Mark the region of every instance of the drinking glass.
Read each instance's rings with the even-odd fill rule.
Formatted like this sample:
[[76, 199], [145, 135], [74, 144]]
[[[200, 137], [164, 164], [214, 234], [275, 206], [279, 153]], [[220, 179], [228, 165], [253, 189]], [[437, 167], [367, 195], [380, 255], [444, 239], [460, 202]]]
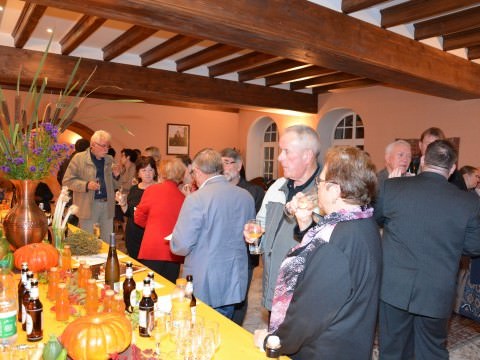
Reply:
[[[95, 181], [98, 186], [101, 186], [100, 181], [99, 177], [98, 179], [97, 177]], [[100, 188], [95, 192], [99, 195], [101, 194], [101, 188]]]
[[246, 233], [246, 238], [249, 243], [249, 248], [250, 254], [257, 255], [262, 253], [260, 246], [260, 238], [263, 233], [263, 229], [259, 221], [255, 219], [252, 219], [247, 221], [244, 229]]
[[154, 328], [151, 334], [152, 337], [155, 343], [155, 352], [157, 356], [159, 356], [161, 352], [160, 351], [160, 347], [162, 339], [166, 337], [168, 335], [169, 327], [169, 320], [167, 314], [163, 313], [156, 315], [155, 324]]

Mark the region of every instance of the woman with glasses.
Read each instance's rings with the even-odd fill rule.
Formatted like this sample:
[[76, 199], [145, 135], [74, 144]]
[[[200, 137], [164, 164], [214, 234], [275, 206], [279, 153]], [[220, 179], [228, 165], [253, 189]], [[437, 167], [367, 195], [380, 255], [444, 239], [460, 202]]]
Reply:
[[[379, 230], [373, 218], [373, 209], [368, 207], [376, 191], [377, 180], [374, 167], [368, 155], [355, 147], [335, 147], [328, 150], [324, 168], [317, 179], [318, 205], [323, 215], [314, 222], [312, 215], [312, 207], [296, 207], [303, 194], [297, 194], [290, 205], [294, 209], [297, 222], [295, 233], [300, 243], [290, 250], [282, 263], [276, 285], [268, 333], [266, 337], [276, 334], [280, 339], [283, 353], [295, 359], [371, 359], [378, 302], [381, 267], [381, 251]], [[256, 331], [257, 344], [265, 333]]]

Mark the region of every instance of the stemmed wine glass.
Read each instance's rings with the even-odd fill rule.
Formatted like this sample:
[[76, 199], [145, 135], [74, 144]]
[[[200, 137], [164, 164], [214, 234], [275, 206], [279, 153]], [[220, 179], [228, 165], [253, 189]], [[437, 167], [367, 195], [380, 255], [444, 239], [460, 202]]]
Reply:
[[257, 255], [262, 253], [260, 246], [260, 242], [259, 240], [262, 235], [264, 231], [259, 221], [255, 219], [250, 219], [252, 220], [248, 220], [244, 228], [245, 236], [248, 243], [249, 241], [249, 248], [250, 254]]

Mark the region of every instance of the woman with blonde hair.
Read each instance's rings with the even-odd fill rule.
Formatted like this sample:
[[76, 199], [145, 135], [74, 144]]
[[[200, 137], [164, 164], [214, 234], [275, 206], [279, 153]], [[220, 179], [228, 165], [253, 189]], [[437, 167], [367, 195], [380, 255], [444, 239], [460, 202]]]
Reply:
[[145, 228], [145, 231], [138, 256], [138, 260], [148, 267], [169, 280], [175, 282], [179, 275], [180, 265], [183, 261], [183, 257], [173, 254], [170, 250], [169, 242], [164, 238], [172, 233], [185, 197], [178, 188], [178, 184], [182, 181], [186, 167], [179, 158], [164, 160], [160, 162], [159, 171], [160, 183], [149, 187], [144, 193], [136, 209], [134, 216], [134, 220], [137, 225]]

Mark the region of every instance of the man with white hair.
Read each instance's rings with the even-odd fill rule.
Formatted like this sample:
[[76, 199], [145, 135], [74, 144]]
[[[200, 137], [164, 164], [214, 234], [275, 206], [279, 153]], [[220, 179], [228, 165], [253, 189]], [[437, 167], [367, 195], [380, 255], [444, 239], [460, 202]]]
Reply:
[[386, 167], [380, 171], [377, 175], [379, 184], [383, 183], [386, 179], [396, 177], [407, 176], [407, 170], [411, 161], [412, 156], [411, 151], [411, 145], [407, 141], [403, 140], [397, 140], [386, 146], [385, 152], [385, 163]]
[[280, 266], [287, 252], [299, 242], [294, 240], [293, 232], [296, 222], [288, 219], [284, 214], [284, 206], [299, 192], [305, 193], [315, 187], [315, 176], [321, 172], [317, 160], [320, 150], [320, 142], [319, 137], [315, 130], [305, 125], [294, 125], [285, 129], [279, 140], [280, 154], [278, 159], [283, 169], [284, 176], [273, 183], [266, 193], [260, 210], [257, 214], [257, 218], [265, 229], [265, 233], [261, 241], [261, 247], [263, 251], [263, 293], [262, 304], [267, 310], [271, 311], [273, 297]]
[[115, 195], [114, 191], [120, 172], [120, 167], [113, 166], [113, 160], [111, 156], [107, 154], [110, 144], [111, 136], [107, 131], [99, 130], [92, 135], [90, 142], [90, 148], [83, 152], [77, 153], [70, 162], [64, 176], [62, 184], [73, 191], [73, 203], [79, 207], [77, 215], [80, 221], [79, 225], [84, 230], [91, 233], [93, 232], [93, 225], [97, 222], [100, 226], [100, 237], [107, 242], [109, 234], [113, 231], [113, 222], [115, 202]]

